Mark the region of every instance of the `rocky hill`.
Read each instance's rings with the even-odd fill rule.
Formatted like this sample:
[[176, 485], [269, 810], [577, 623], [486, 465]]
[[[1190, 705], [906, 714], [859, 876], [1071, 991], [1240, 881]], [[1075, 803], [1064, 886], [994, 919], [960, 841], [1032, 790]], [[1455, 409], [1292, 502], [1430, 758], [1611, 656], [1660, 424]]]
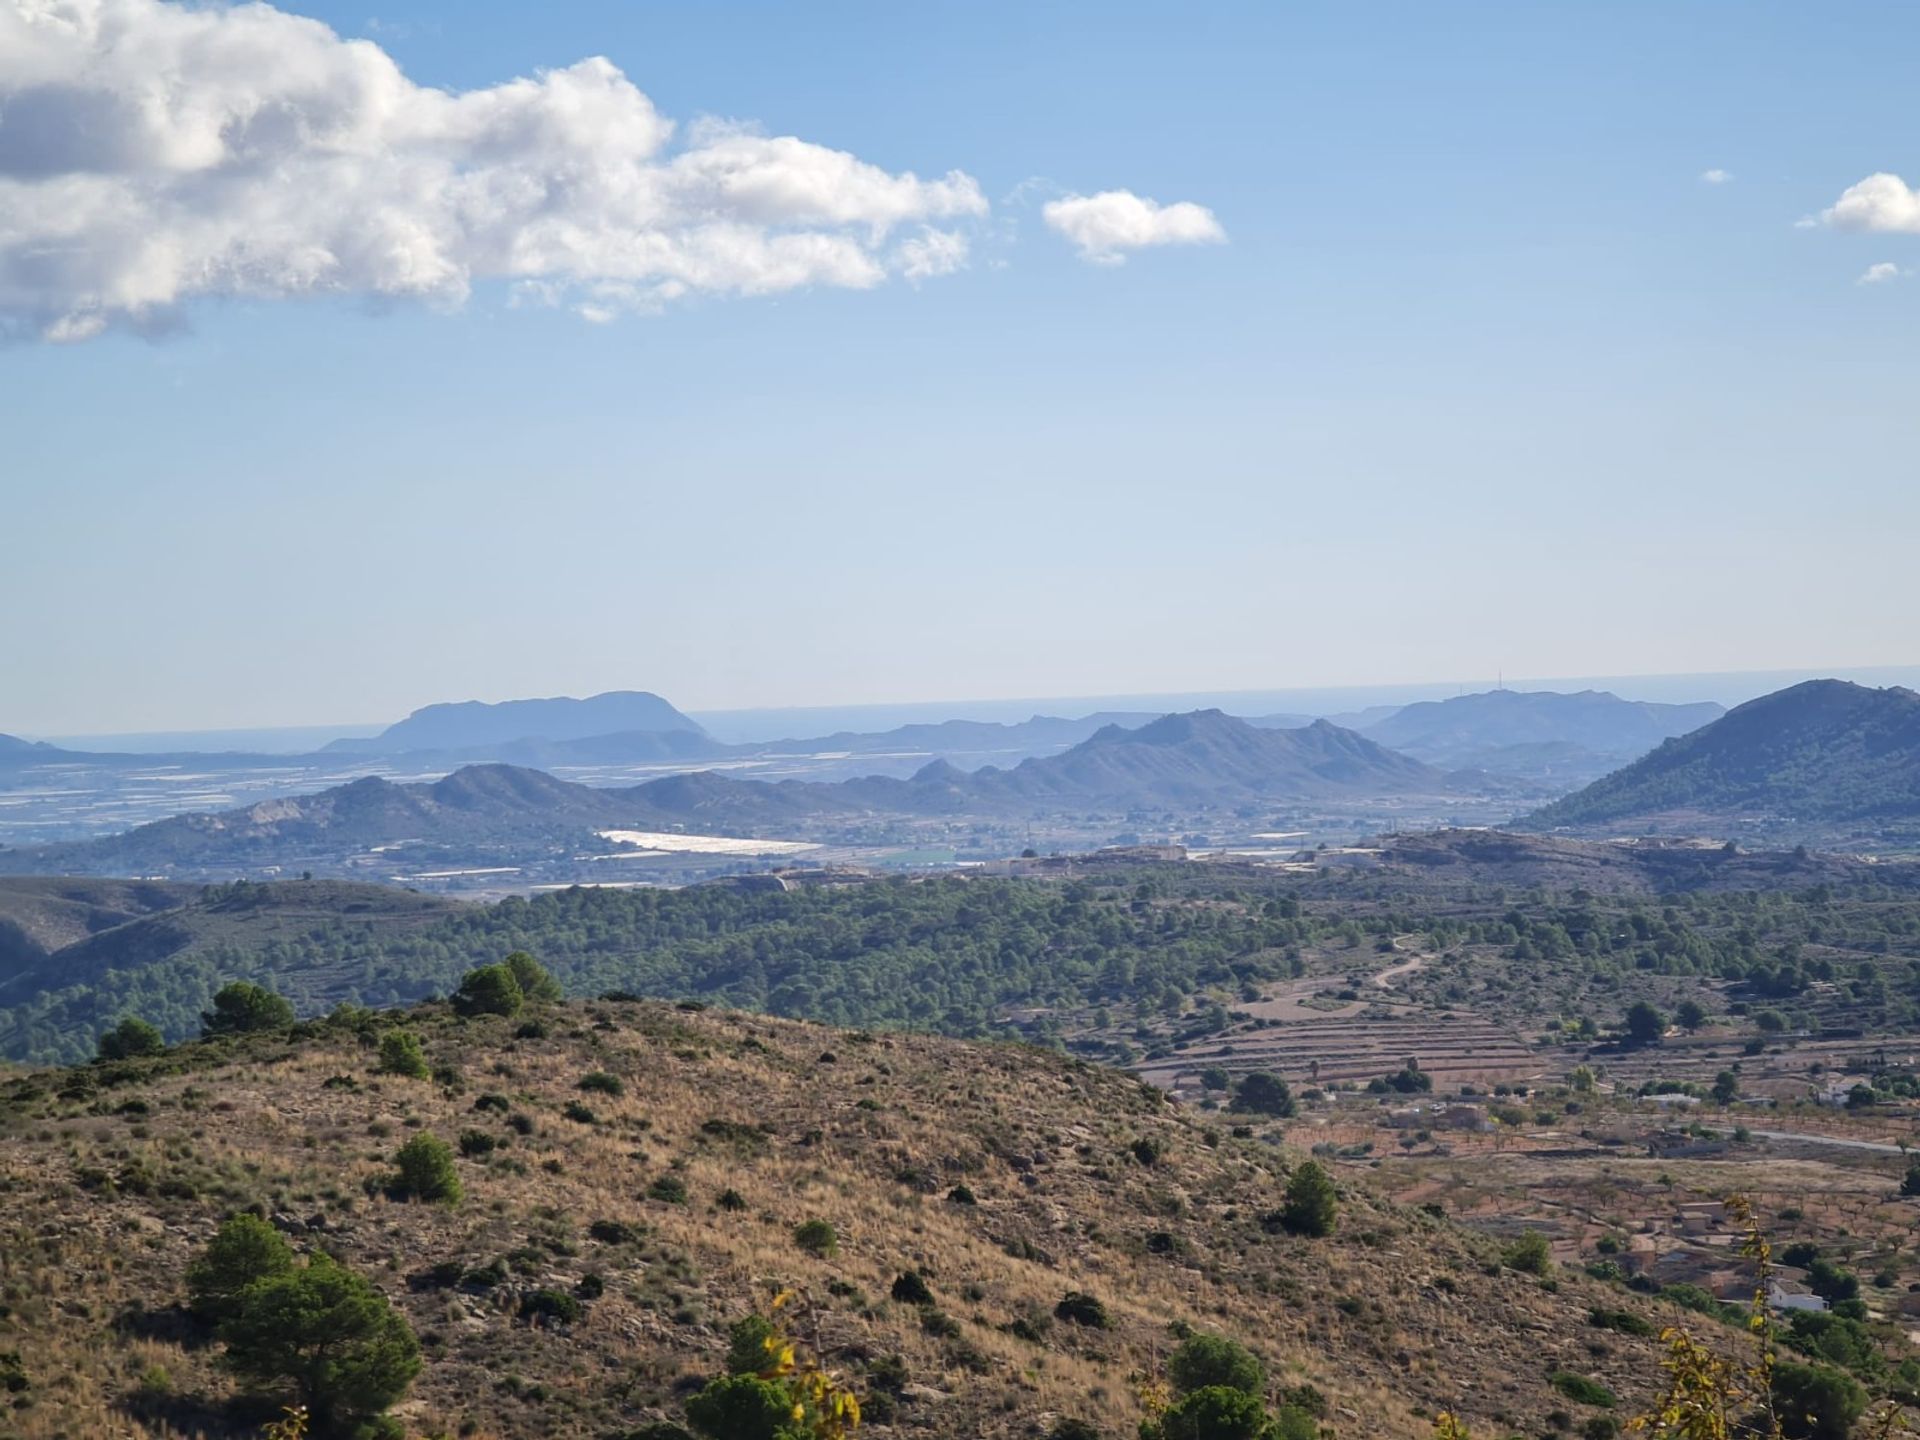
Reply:
[[[1617, 1394], [1621, 1415], [1647, 1399], [1658, 1378], [1655, 1340], [1589, 1324], [1590, 1311], [1631, 1312], [1640, 1331], [1683, 1313], [1566, 1270], [1545, 1280], [1501, 1265], [1494, 1242], [1371, 1196], [1356, 1172], [1340, 1172], [1333, 1234], [1291, 1234], [1275, 1218], [1300, 1152], [1277, 1145], [1278, 1125], [1181, 1109], [1130, 1077], [1033, 1049], [846, 1032], [665, 1004], [592, 1002], [462, 1021], [440, 1007], [186, 1046], [156, 1059], [30, 1075], [0, 1087], [0, 1247], [8, 1289], [0, 1336], [21, 1396], [10, 1423], [20, 1435], [256, 1435], [262, 1411], [235, 1403], [235, 1382], [182, 1306], [187, 1269], [224, 1217], [247, 1209], [270, 1218], [302, 1254], [326, 1253], [373, 1284], [420, 1336], [425, 1365], [394, 1413], [410, 1433], [540, 1437], [678, 1434], [689, 1393], [723, 1368], [729, 1323], [798, 1289], [804, 1339], [866, 1399], [866, 1434], [941, 1437], [1133, 1436], [1142, 1393], [1183, 1333], [1210, 1332], [1244, 1343], [1265, 1365], [1267, 1395], [1322, 1410], [1321, 1434], [1347, 1440], [1429, 1437], [1435, 1411], [1455, 1406], [1480, 1434], [1551, 1434], [1604, 1411], [1570, 1399], [1553, 1377], [1573, 1374]], [[396, 1149], [421, 1134], [454, 1143], [461, 1200], [449, 1206], [387, 1197]], [[418, 1035], [434, 1079], [376, 1073], [379, 1042], [401, 1025]]]
[[1901, 687], [1876, 689], [1836, 680], [1818, 679], [1743, 704], [1707, 727], [1668, 741], [1642, 759], [1532, 814], [1525, 823], [1531, 828], [1677, 826], [1726, 834], [1760, 827], [1772, 832], [1911, 827], [1920, 821], [1920, 694]]

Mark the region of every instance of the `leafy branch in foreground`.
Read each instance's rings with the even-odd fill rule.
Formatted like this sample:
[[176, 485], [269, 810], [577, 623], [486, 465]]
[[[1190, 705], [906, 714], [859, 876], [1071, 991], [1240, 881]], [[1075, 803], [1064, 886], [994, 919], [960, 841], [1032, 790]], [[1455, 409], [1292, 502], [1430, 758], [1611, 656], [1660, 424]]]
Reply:
[[687, 1403], [687, 1417], [694, 1429], [711, 1440], [847, 1440], [861, 1424], [861, 1410], [856, 1394], [838, 1375], [820, 1364], [817, 1328], [805, 1350], [789, 1336], [782, 1322], [801, 1316], [815, 1318], [811, 1302], [789, 1289], [773, 1298], [770, 1316], [748, 1315], [732, 1327], [727, 1373], [712, 1380]]

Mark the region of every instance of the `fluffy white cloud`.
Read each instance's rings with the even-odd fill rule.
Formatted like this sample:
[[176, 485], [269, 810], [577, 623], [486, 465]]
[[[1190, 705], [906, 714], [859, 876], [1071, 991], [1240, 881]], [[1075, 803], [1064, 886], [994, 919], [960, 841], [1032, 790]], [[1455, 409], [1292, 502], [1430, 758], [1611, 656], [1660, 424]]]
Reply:
[[1702, 172], [1699, 178], [1702, 182], [1711, 185], [1723, 185], [1731, 182], [1734, 178], [1731, 172], [1718, 168], [1712, 168]]
[[1842, 229], [1881, 233], [1920, 233], [1920, 192], [1909, 187], [1900, 176], [1878, 172], [1849, 187], [1830, 208], [1822, 212], [1821, 219], [1829, 225]]
[[1869, 266], [1858, 278], [1857, 283], [1864, 285], [1884, 283], [1901, 278], [1909, 272], [1894, 262], [1879, 262]]
[[200, 8], [159, 0], [0, 0], [0, 332], [76, 341], [116, 324], [163, 327], [195, 296], [280, 297], [329, 293], [403, 297], [456, 306], [480, 278], [515, 281], [523, 294], [571, 304], [596, 320], [696, 293], [758, 295], [812, 285], [873, 287], [895, 273], [922, 280], [965, 264], [966, 236], [933, 226], [987, 213], [977, 182], [957, 170], [935, 180], [890, 172], [828, 147], [728, 126], [696, 125], [676, 144], [673, 124], [605, 58], [461, 94], [415, 85], [381, 48], [263, 4]]
[[1172, 244], [1223, 243], [1227, 234], [1209, 209], [1189, 201], [1165, 205], [1125, 190], [1111, 190], [1090, 196], [1072, 195], [1045, 204], [1042, 213], [1046, 225], [1072, 242], [1084, 259], [1103, 264], [1123, 264], [1126, 250]]

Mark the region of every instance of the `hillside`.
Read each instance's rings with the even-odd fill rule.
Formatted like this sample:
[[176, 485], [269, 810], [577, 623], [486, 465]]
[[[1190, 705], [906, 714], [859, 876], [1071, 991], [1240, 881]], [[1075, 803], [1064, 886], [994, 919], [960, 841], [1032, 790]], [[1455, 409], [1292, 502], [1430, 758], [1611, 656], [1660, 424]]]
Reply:
[[1877, 828], [1920, 820], [1920, 694], [1898, 687], [1875, 689], [1835, 680], [1810, 681], [1746, 703], [1705, 728], [1667, 742], [1642, 759], [1526, 817], [1530, 828], [1663, 825], [1710, 829], [1719, 834], [1754, 826], [1811, 831], [1837, 827]]
[[953, 877], [922, 882], [880, 881], [849, 889], [819, 885], [757, 891], [707, 885], [682, 890], [578, 888], [484, 906], [454, 905], [401, 891], [315, 882], [215, 887], [206, 899], [88, 939], [19, 977], [0, 994], [0, 1058], [79, 1059], [91, 1053], [95, 1036], [127, 1013], [140, 1013], [173, 1040], [197, 1033], [200, 1014], [222, 982], [239, 976], [287, 994], [303, 1017], [342, 1003], [393, 1003], [449, 992], [476, 956], [537, 950], [573, 995], [619, 989], [653, 996], [686, 997], [840, 1023], [912, 1025], [963, 1034], [1005, 1033], [1006, 1009], [1126, 998], [1131, 992], [1184, 994], [1223, 980], [1272, 978], [1286, 970], [1279, 948], [1315, 931], [1313, 922], [1185, 905], [1140, 915], [1118, 890], [1093, 898], [1064, 885]]
[[196, 893], [194, 886], [108, 879], [23, 877], [0, 879], [0, 988], [20, 969], [39, 963], [58, 950], [154, 913], [181, 905]]
[[[392, 939], [460, 911], [455, 902], [390, 887], [324, 880], [198, 887], [129, 882], [0, 880], [0, 933], [35, 933], [40, 943], [10, 965], [0, 965], [0, 1017], [19, 1007], [40, 1016], [29, 1029], [46, 1036], [59, 1030], [61, 1006], [47, 1007], [45, 997], [111, 996], [122, 1008], [152, 1006], [159, 1014], [208, 1003], [211, 984], [156, 995], [157, 977], [192, 974], [205, 958], [211, 974], [234, 955], [249, 955], [270, 966], [293, 947], [324, 931], [338, 956]], [[336, 992], [346, 977], [319, 966], [275, 975], [278, 985], [311, 1009]], [[35, 1054], [33, 1043], [0, 1020], [0, 1053]], [[367, 1001], [397, 998], [378, 984], [357, 988], [355, 997]], [[50, 894], [69, 907], [52, 915], [66, 924], [45, 924]], [[185, 1015], [173, 1033], [190, 1033]]]
[[[1483, 830], [1393, 836], [1365, 855], [1331, 858], [1318, 873], [1230, 863], [1104, 864], [1098, 856], [1034, 862], [1041, 874], [1013, 880], [972, 875], [810, 884], [802, 872], [758, 886], [704, 885], [680, 889], [578, 887], [488, 904], [454, 904], [402, 890], [320, 881], [191, 888], [186, 902], [73, 940], [0, 979], [0, 1059], [55, 1061], [86, 1058], [100, 1032], [128, 1013], [142, 1014], [172, 1040], [191, 1036], [219, 984], [245, 977], [286, 994], [305, 1017], [344, 1003], [398, 1004], [450, 991], [475, 955], [538, 952], [571, 995], [617, 990], [657, 997], [685, 997], [831, 1023], [902, 1026], [972, 1037], [1021, 1033], [1035, 1021], [1111, 1008], [1102, 1042], [1143, 1043], [1124, 1017], [1176, 997], [1229, 997], [1291, 980], [1298, 957], [1321, 946], [1334, 955], [1391, 925], [1443, 933], [1466, 918], [1499, 934], [1511, 914], [1552, 910], [1559, 895], [1611, 897], [1626, 910], [1682, 898], [1770, 894], [1781, 926], [1815, 887], [1886, 897], [1876, 913], [1901, 918], [1914, 910], [1920, 864], [1870, 863], [1850, 857], [1652, 843], [1613, 845]], [[1713, 946], [1689, 939], [1689, 964], [1736, 976], [1746, 969], [1738, 947], [1702, 962]], [[1905, 1026], [1905, 980], [1868, 991], [1891, 1029]], [[1867, 954], [1889, 934], [1877, 920], [1847, 942]]]
[[[1565, 1269], [1549, 1285], [1498, 1263], [1495, 1243], [1374, 1197], [1346, 1170], [1332, 1236], [1290, 1235], [1269, 1222], [1299, 1155], [1275, 1146], [1272, 1121], [1245, 1127], [1174, 1105], [1129, 1077], [1035, 1050], [840, 1032], [733, 1014], [607, 1001], [554, 1008], [531, 1027], [510, 1019], [457, 1020], [440, 1008], [187, 1047], [160, 1060], [27, 1078], [0, 1089], [0, 1182], [14, 1219], [0, 1226], [12, 1304], [0, 1328], [32, 1403], [12, 1416], [24, 1440], [63, 1434], [257, 1434], [254, 1414], [229, 1404], [233, 1383], [180, 1309], [186, 1269], [223, 1217], [246, 1207], [271, 1216], [299, 1252], [321, 1248], [377, 1286], [424, 1340], [425, 1365], [397, 1413], [411, 1432], [602, 1438], [682, 1419], [688, 1391], [721, 1369], [728, 1324], [794, 1286], [814, 1305], [800, 1332], [866, 1397], [870, 1434], [1037, 1438], [1065, 1416], [1106, 1440], [1134, 1434], [1139, 1387], [1188, 1327], [1243, 1341], [1266, 1363], [1270, 1392], [1316, 1390], [1335, 1440], [1410, 1440], [1432, 1434], [1431, 1413], [1455, 1405], [1480, 1433], [1548, 1433], [1550, 1413], [1578, 1409], [1548, 1383], [1556, 1370], [1591, 1377], [1637, 1407], [1658, 1381], [1656, 1341], [1588, 1324], [1594, 1307], [1643, 1315], [1648, 1329], [1685, 1313]], [[404, 1203], [380, 1192], [401, 1140], [420, 1133], [461, 1141], [459, 1204]], [[439, 1082], [375, 1074], [374, 1042], [398, 1023], [419, 1034]], [[573, 1321], [525, 1318], [542, 1292], [584, 1296]], [[1080, 1325], [1053, 1313], [1072, 1291], [1093, 1297], [1105, 1325]], [[834, 1254], [802, 1250], [794, 1227], [818, 1219], [834, 1229]], [[923, 1276], [929, 1299], [888, 1299], [906, 1271]]]
[[681, 732], [705, 739], [704, 729], [655, 693], [640, 691], [621, 691], [581, 698], [561, 697], [488, 703], [476, 701], [432, 704], [417, 710], [371, 739], [336, 741], [328, 750], [388, 754], [419, 751], [452, 752], [504, 745], [523, 740], [569, 741], [639, 732]]
[[273, 864], [296, 869], [307, 859], [335, 858], [402, 844], [470, 852], [474, 847], [499, 844], [586, 843], [597, 826], [633, 822], [642, 808], [624, 800], [621, 792], [570, 784], [533, 769], [488, 765], [467, 767], [432, 783], [398, 784], [373, 775], [307, 795], [267, 800], [239, 810], [178, 815], [110, 837], [12, 852], [0, 858], [9, 870], [68, 868], [150, 874], [172, 869]]
[[1499, 690], [1407, 705], [1362, 729], [1368, 739], [1447, 769], [1474, 769], [1539, 778], [1576, 775], [1593, 776], [1644, 755], [1666, 739], [1688, 733], [1719, 718], [1726, 711], [1715, 703], [1679, 705], [1629, 701], [1601, 690], [1566, 693]]
[[1877, 886], [1903, 892], [1920, 891], [1920, 862], [1875, 863], [1850, 855], [1807, 851], [1726, 849], [1723, 845], [1643, 838], [1625, 844], [1493, 830], [1448, 830], [1383, 837], [1378, 859], [1380, 879], [1400, 894], [1447, 894], [1478, 886], [1648, 896], [1703, 892], [1796, 892], [1819, 886]]

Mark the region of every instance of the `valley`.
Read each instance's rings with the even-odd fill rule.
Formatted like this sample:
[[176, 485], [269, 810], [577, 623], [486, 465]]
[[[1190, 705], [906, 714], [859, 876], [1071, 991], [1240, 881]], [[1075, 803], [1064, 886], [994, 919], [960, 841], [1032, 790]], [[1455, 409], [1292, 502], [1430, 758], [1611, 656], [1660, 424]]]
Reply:
[[[914, 731], [911, 744], [1032, 744], [1037, 752], [966, 767], [892, 737], [831, 736], [777, 779], [693, 729], [595, 737], [589, 701], [435, 710], [415, 727], [441, 748], [381, 759], [378, 736], [342, 746], [370, 768], [342, 782], [0, 853], [1, 1188], [45, 1219], [12, 1235], [0, 1282], [24, 1298], [90, 1246], [112, 1253], [114, 1277], [84, 1313], [9, 1304], [0, 1326], [54, 1436], [79, 1425], [231, 1433], [248, 1415], [177, 1306], [191, 1254], [235, 1208], [267, 1216], [294, 1245], [372, 1274], [426, 1357], [397, 1423], [674, 1440], [734, 1322], [797, 1285], [812, 1340], [863, 1395], [875, 1431], [1084, 1440], [1156, 1423], [1163, 1369], [1196, 1332], [1228, 1332], [1266, 1379], [1265, 1401], [1302, 1436], [1428, 1436], [1443, 1409], [1494, 1435], [1609, 1437], [1656, 1393], [1660, 1328], [1677, 1322], [1732, 1344], [1760, 1287], [1790, 1374], [1859, 1410], [1920, 1403], [1920, 1163], [1920, 860], [1907, 842], [1916, 733], [1910, 694], [1821, 682], [1705, 718], [1697, 708], [1500, 692], [1348, 719], [1190, 713]], [[456, 1137], [457, 1206], [399, 1203], [381, 1168], [403, 1135]], [[1342, 1221], [1313, 1240], [1282, 1220], [1298, 1176], [1325, 1173]], [[490, 1019], [474, 979], [511, 955], [539, 980]], [[1618, 720], [1621, 769], [1573, 787]], [[495, 727], [491, 748], [457, 745], [468, 722]], [[263, 1016], [227, 1031], [223, 1008], [245, 1003]], [[1749, 1214], [1781, 1259], [1756, 1263]], [[500, 739], [536, 715], [553, 734]], [[600, 763], [583, 784], [556, 759]]]

